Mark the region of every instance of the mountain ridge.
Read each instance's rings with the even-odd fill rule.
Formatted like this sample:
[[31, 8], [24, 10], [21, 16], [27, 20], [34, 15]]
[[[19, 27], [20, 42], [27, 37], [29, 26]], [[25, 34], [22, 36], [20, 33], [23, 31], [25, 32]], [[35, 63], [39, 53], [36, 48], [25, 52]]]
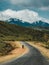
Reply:
[[39, 26], [44, 27], [49, 27], [49, 24], [40, 20], [41, 21], [32, 22], [34, 23], [24, 22], [21, 20], [13, 18], [10, 18], [8, 22], [11, 24], [14, 24], [27, 27], [34, 27], [32, 26], [37, 27], [37, 26], [41, 27]]

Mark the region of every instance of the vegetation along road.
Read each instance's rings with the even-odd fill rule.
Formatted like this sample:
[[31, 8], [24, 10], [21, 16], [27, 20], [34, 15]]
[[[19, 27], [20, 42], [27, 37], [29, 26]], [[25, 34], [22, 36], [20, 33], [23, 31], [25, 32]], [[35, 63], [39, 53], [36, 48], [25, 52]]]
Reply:
[[0, 65], [49, 65], [49, 62], [47, 61], [46, 61], [45, 57], [43, 57], [41, 53], [38, 51], [40, 50], [38, 50], [32, 46], [25, 42], [21, 42], [29, 48], [29, 52], [21, 57], [17, 59], [12, 60], [12, 61], [1, 64]]

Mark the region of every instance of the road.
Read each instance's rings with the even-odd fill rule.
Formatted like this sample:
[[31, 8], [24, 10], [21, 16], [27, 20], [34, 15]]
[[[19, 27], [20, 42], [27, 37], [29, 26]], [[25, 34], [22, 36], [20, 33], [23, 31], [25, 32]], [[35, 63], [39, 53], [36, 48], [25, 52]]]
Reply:
[[13, 60], [12, 61], [0, 64], [1, 65], [49, 65], [49, 62], [47, 61], [46, 60], [39, 51], [40, 50], [38, 50], [32, 46], [25, 42], [20, 42], [22, 43], [28, 47], [29, 48], [29, 52], [21, 57], [17, 59], [16, 58]]

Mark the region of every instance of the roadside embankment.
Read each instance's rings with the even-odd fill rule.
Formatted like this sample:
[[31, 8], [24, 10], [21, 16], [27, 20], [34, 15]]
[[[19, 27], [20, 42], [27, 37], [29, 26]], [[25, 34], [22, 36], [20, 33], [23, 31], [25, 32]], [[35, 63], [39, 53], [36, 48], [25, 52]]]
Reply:
[[5, 62], [11, 60], [15, 58], [18, 58], [22, 56], [28, 52], [28, 48], [26, 46], [23, 48], [22, 49], [22, 45], [20, 41], [7, 41], [7, 43], [11, 43], [11, 45], [15, 45], [15, 49], [11, 51], [8, 55], [4, 56], [1, 56], [0, 59], [0, 63]]

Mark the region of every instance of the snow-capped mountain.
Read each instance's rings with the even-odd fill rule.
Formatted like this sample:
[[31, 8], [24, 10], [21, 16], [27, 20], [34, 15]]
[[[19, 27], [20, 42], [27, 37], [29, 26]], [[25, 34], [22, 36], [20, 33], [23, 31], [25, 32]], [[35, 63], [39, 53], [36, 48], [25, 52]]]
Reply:
[[18, 11], [15, 11], [13, 10], [8, 9], [4, 11], [0, 11], [0, 20], [4, 21], [8, 21], [10, 23], [17, 24], [25, 26], [25, 25], [28, 26], [28, 25], [31, 26], [49, 26], [49, 20], [44, 18], [40, 17], [38, 13], [27, 9]]
[[27, 22], [23, 22], [22, 20], [14, 18], [11, 18], [7, 21], [11, 24], [14, 24], [26, 27], [49, 27], [49, 24], [40, 20], [32, 23]]

